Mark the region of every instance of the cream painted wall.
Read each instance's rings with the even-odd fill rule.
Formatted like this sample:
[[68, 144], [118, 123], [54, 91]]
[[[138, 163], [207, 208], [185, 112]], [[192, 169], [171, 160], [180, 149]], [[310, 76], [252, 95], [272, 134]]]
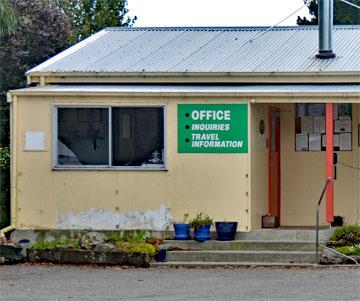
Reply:
[[[177, 154], [177, 103], [224, 103], [224, 99], [199, 99], [167, 98], [147, 99], [135, 98], [129, 99], [110, 97], [64, 97], [28, 97], [22, 96], [17, 99], [18, 112], [16, 112], [17, 131], [16, 135], [18, 151], [16, 155], [17, 166], [15, 183], [17, 194], [16, 201], [16, 228], [58, 228], [58, 214], [79, 214], [88, 212], [92, 209], [102, 209], [111, 213], [147, 212], [151, 210], [159, 210], [161, 204], [169, 206], [171, 215], [176, 219], [180, 219], [185, 212], [192, 216], [201, 211], [208, 213], [215, 220], [238, 220], [240, 230], [248, 230], [250, 225], [249, 210], [249, 156], [245, 154]], [[76, 103], [107, 104], [156, 104], [165, 105], [166, 115], [166, 154], [168, 165], [168, 171], [132, 171], [110, 170], [93, 171], [87, 170], [52, 170], [52, 149], [51, 144], [52, 122], [52, 104], [74, 104]], [[24, 135], [26, 131], [45, 131], [46, 151], [24, 151]], [[236, 99], [229, 99], [226, 103], [240, 103]]]

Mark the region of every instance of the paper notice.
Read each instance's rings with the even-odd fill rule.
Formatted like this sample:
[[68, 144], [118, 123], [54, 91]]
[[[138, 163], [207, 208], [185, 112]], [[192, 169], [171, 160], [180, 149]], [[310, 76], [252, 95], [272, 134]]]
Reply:
[[309, 104], [309, 115], [312, 116], [325, 116], [325, 104]]
[[314, 133], [317, 134], [321, 134], [325, 133], [325, 117], [323, 116], [318, 116], [314, 117]]
[[308, 134], [296, 134], [296, 151], [308, 151], [309, 148], [308, 143]]
[[352, 134], [350, 133], [341, 133], [340, 136], [340, 151], [351, 151], [352, 149]]
[[334, 128], [335, 133], [352, 132], [352, 124], [351, 120], [336, 120], [335, 123]]
[[338, 104], [334, 104], [333, 109], [334, 107], [334, 115], [333, 113], [334, 117], [334, 120], [338, 120], [339, 118], [339, 113], [338, 108], [339, 110], [339, 106]]
[[310, 134], [309, 137], [309, 150], [312, 151], [320, 151], [321, 149], [321, 134]]
[[302, 103], [298, 103], [297, 105], [296, 103], [296, 117], [303, 117], [307, 116], [307, 104]]
[[313, 117], [304, 117], [302, 118], [301, 119], [301, 134], [312, 134], [314, 129], [314, 121]]
[[25, 150], [36, 151], [45, 150], [45, 133], [43, 132], [26, 132], [25, 135]]

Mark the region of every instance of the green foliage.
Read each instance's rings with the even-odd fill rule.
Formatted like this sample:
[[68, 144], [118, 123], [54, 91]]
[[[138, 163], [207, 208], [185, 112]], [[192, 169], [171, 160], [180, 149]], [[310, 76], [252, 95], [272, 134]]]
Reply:
[[142, 242], [120, 242], [116, 244], [116, 247], [120, 250], [127, 252], [138, 253], [149, 253], [150, 256], [155, 256], [157, 251], [157, 247], [151, 244], [146, 243]]
[[10, 162], [10, 148], [8, 147], [0, 147], [0, 169], [5, 170], [9, 168]]
[[106, 242], [116, 244], [116, 243], [127, 242], [140, 243], [145, 241], [145, 231], [141, 231], [143, 230], [135, 232], [129, 231], [125, 232], [122, 237], [119, 233], [114, 234], [110, 236], [105, 240]]
[[7, 0], [16, 12], [17, 16], [17, 22], [16, 31], [6, 34], [0, 35], [0, 62], [5, 62], [0, 64], [0, 102], [3, 108], [7, 108], [6, 97], [6, 92], [11, 89], [19, 88], [26, 84], [25, 76], [25, 72], [40, 63], [62, 50], [69, 45], [69, 39], [70, 27], [67, 19], [63, 12], [55, 5], [54, 1], [42, 0], [27, 1], [19, 0]]
[[[334, 24], [341, 25], [360, 24], [360, 14], [358, 9], [349, 5], [338, 0], [334, 0]], [[318, 0], [311, 0], [308, 5], [309, 13], [311, 16], [309, 20], [305, 17], [302, 18], [298, 16], [297, 23], [299, 25], [314, 25], [318, 24]], [[357, 5], [360, 5], [360, 0], [351, 0], [351, 2]], [[306, 0], [304, 0], [305, 4]]]
[[342, 246], [344, 247], [339, 247], [335, 249], [337, 251], [341, 253], [349, 256], [354, 255], [359, 255], [360, 257], [360, 246]]
[[155, 256], [157, 249], [155, 245], [148, 243], [144, 242], [145, 240], [145, 232], [143, 231], [136, 232], [138, 233], [125, 232], [124, 237], [119, 234], [115, 234], [106, 239], [106, 242], [110, 243], [116, 246], [118, 250], [125, 251], [123, 252], [143, 253], [143, 252], [147, 253], [151, 256]]
[[0, 35], [7, 34], [9, 34], [15, 31], [17, 22], [17, 15], [15, 9], [9, 4], [8, 0], [0, 0]]
[[[144, 242], [144, 231], [140, 231], [133, 235], [126, 238], [122, 237], [118, 234], [113, 235], [106, 239], [106, 242], [114, 245], [117, 249], [125, 252], [140, 253], [149, 253], [150, 256], [155, 256], [158, 249], [157, 246]], [[33, 244], [30, 248], [33, 249], [48, 249], [64, 248], [81, 249], [81, 245], [79, 240], [66, 240], [56, 239], [49, 241], [44, 241]]]
[[189, 216], [188, 212], [187, 214], [186, 212], [183, 216], [182, 224], [183, 223], [187, 223]]
[[190, 221], [190, 225], [192, 228], [196, 228], [200, 227], [204, 225], [213, 225], [213, 220], [206, 214], [202, 212], [196, 215], [196, 217], [191, 220]]
[[330, 239], [330, 240], [335, 241], [344, 240], [352, 242], [355, 244], [360, 242], [360, 226], [356, 225], [347, 225], [336, 229], [332, 235]]
[[71, 41], [74, 43], [80, 41], [93, 34], [107, 27], [125, 27], [132, 26], [136, 20], [136, 16], [132, 18], [128, 16], [127, 0], [57, 0], [59, 5], [70, 19], [73, 31], [71, 37]]
[[108, 237], [105, 241], [105, 242], [110, 243], [116, 245], [118, 243], [124, 242], [124, 238], [119, 234], [117, 233], [115, 234], [114, 234]]
[[51, 241], [45, 241], [36, 243], [32, 245], [31, 245], [30, 249], [46, 249], [65, 248], [72, 248], [77, 249], [81, 248], [80, 241], [68, 240], [53, 240]]

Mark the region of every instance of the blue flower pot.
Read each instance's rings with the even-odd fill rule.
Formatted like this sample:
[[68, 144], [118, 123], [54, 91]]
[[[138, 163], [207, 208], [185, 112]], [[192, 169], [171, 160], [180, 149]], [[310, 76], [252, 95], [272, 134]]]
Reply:
[[210, 229], [211, 225], [205, 225], [195, 228], [194, 229], [194, 239], [199, 242], [203, 242], [209, 240], [210, 240]]
[[175, 235], [174, 239], [177, 240], [189, 240], [190, 238], [190, 225], [185, 223], [177, 223], [173, 224]]
[[217, 222], [215, 223], [217, 235], [217, 240], [222, 241], [229, 241], [234, 240], [234, 239], [237, 229], [238, 222]]
[[166, 250], [164, 249], [160, 249], [156, 255], [155, 258], [157, 262], [166, 262]]

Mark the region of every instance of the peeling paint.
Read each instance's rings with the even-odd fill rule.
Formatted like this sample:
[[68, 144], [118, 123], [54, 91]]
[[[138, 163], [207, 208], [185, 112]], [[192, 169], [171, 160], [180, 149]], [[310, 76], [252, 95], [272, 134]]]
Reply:
[[75, 214], [71, 212], [62, 213], [58, 212], [57, 221], [57, 227], [60, 229], [83, 229], [106, 230], [122, 230], [133, 229], [156, 230], [167, 230], [172, 221], [172, 217], [170, 213], [170, 208], [161, 203], [159, 210], [151, 210], [143, 212], [135, 211], [123, 213], [118, 213], [108, 210], [93, 208], [88, 211]]

